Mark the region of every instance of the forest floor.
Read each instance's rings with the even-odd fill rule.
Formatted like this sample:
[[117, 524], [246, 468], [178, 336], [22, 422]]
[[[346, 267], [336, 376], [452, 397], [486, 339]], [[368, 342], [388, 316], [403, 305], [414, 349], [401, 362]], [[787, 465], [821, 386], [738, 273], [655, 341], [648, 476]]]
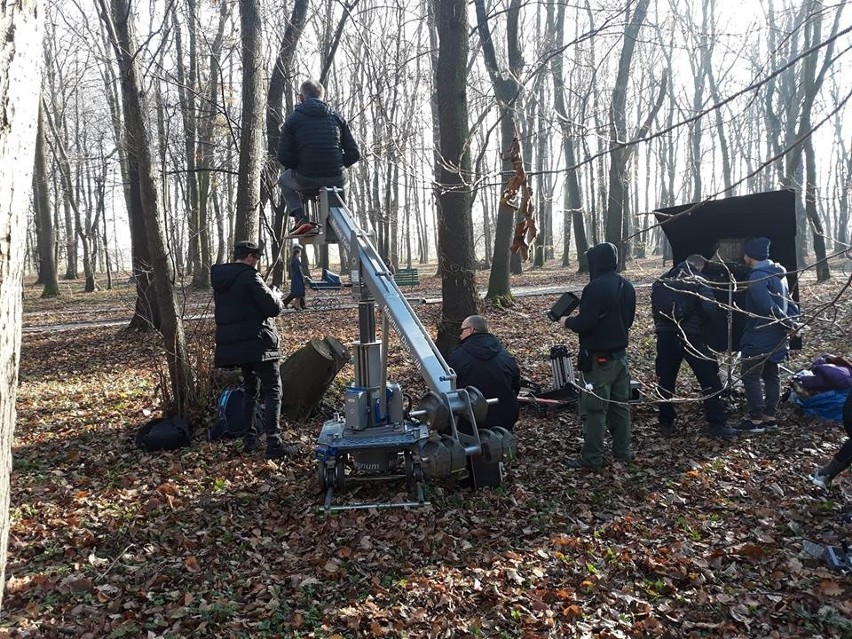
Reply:
[[[0, 637], [163, 638], [204, 637], [507, 637], [852, 637], [852, 578], [833, 572], [803, 550], [803, 540], [839, 546], [852, 530], [839, 519], [852, 491], [852, 474], [841, 475], [827, 492], [811, 485], [806, 476], [837, 449], [845, 435], [839, 425], [801, 416], [785, 403], [779, 431], [725, 443], [701, 436], [701, 404], [680, 403], [682, 432], [669, 440], [657, 435], [653, 391], [654, 341], [645, 288], [640, 288], [637, 324], [632, 331], [631, 373], [646, 392], [633, 409], [635, 463], [626, 466], [610, 461], [599, 474], [568, 470], [563, 463], [581, 448], [581, 425], [573, 410], [542, 414], [525, 410], [517, 427], [521, 450], [501, 487], [471, 492], [446, 481], [428, 486], [429, 508], [358, 510], [323, 515], [312, 454], [279, 464], [241, 455], [239, 442], [207, 442], [200, 427], [192, 447], [166, 453], [143, 454], [134, 445], [134, 432], [159, 411], [160, 343], [155, 334], [130, 333], [113, 326], [60, 331], [30, 330], [23, 335], [12, 480], [9, 558]], [[517, 358], [525, 378], [549, 385], [549, 347], [554, 344], [576, 345], [576, 338], [545, 320], [544, 313], [557, 296], [520, 297], [511, 309], [484, 309], [494, 331]], [[130, 319], [134, 290], [126, 281], [112, 290], [83, 295], [79, 283], [65, 283], [59, 300], [39, 300], [40, 288], [29, 284], [25, 292], [25, 328], [99, 319]], [[808, 311], [832, 303], [787, 366], [796, 371], [824, 352], [849, 355], [852, 296], [840, 277], [819, 286], [808, 273], [801, 281], [801, 299]], [[286, 313], [278, 321], [284, 352], [292, 353], [312, 338], [330, 335], [348, 343], [357, 337], [356, 310]], [[586, 277], [551, 264], [513, 279], [513, 286], [583, 286]], [[396, 338], [391, 340], [390, 375], [415, 397], [425, 388]], [[187, 332], [202, 371], [207, 369], [213, 347], [210, 320], [187, 322]], [[321, 425], [321, 418], [285, 424], [286, 436], [311, 448]], [[343, 495], [358, 500], [394, 499], [405, 492], [399, 485], [379, 483]], [[658, 259], [632, 264], [627, 276], [644, 284], [664, 270]], [[328, 405], [342, 407], [342, 391], [353, 370], [346, 366], [327, 395]], [[426, 327], [436, 329], [440, 304], [415, 306]], [[213, 308], [210, 294], [187, 296], [192, 308]], [[441, 290], [438, 281], [423, 270], [420, 292]], [[730, 405], [732, 421], [742, 415], [742, 399], [734, 392]], [[694, 396], [695, 381], [684, 373], [679, 387]], [[210, 390], [208, 419], [212, 419], [217, 389]], [[476, 276], [484, 289], [487, 272]]]

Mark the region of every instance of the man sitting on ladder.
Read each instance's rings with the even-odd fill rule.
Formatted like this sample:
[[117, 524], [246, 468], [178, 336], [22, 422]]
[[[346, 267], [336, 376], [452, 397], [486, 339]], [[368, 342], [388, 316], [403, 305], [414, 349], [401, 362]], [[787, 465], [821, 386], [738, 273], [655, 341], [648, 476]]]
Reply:
[[348, 168], [360, 159], [360, 152], [346, 121], [323, 101], [325, 90], [319, 82], [308, 80], [301, 85], [296, 108], [287, 118], [281, 129], [277, 156], [284, 169], [279, 179], [282, 196], [294, 223], [289, 235], [308, 235], [317, 232], [316, 226], [308, 218], [302, 202], [302, 193], [316, 190], [322, 187], [343, 187], [347, 181], [343, 168]]

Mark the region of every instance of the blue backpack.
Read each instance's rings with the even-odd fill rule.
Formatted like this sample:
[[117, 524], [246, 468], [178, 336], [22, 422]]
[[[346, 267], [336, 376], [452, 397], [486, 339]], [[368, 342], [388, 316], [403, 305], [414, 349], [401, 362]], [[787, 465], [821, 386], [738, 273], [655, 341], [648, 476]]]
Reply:
[[[244, 424], [242, 420], [242, 403], [245, 390], [243, 386], [228, 388], [221, 393], [217, 404], [216, 419], [210, 430], [208, 437], [209, 441], [217, 441], [223, 439], [234, 439], [244, 437], [249, 430], [250, 424]], [[257, 424], [263, 420], [263, 406], [255, 401], [254, 419]]]

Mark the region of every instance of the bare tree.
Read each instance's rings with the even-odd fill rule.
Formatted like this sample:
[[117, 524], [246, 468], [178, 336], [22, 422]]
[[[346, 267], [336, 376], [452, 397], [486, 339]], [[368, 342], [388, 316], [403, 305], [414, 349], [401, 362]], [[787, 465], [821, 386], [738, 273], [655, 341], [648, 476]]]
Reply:
[[260, 0], [239, 0], [241, 27], [242, 59], [242, 106], [239, 168], [236, 206], [235, 241], [250, 240], [257, 241], [259, 237], [261, 200], [261, 173], [264, 162], [263, 136], [264, 132], [263, 95], [263, 59], [261, 47]]
[[[507, 187], [502, 190], [505, 196], [509, 184], [515, 176], [512, 158], [513, 141], [518, 137], [519, 126], [515, 111], [521, 87], [518, 79], [524, 65], [518, 38], [518, 26], [521, 0], [511, 0], [506, 14], [507, 48], [507, 63], [503, 69], [498, 62], [484, 0], [475, 0], [478, 32], [485, 64], [491, 80], [499, 114], [500, 137], [502, 166], [500, 170]], [[495, 226], [494, 251], [486, 298], [501, 304], [511, 303], [510, 275], [509, 271], [511, 246], [516, 212], [519, 207], [506, 197], [501, 197]]]
[[443, 353], [448, 353], [458, 340], [458, 331], [464, 318], [476, 312], [471, 206], [470, 179], [471, 165], [468, 142], [467, 75], [468, 45], [466, 0], [436, 0], [436, 23], [439, 45], [436, 73], [438, 114], [439, 118], [441, 167], [438, 177], [440, 192], [438, 199], [439, 260], [442, 279], [442, 315], [436, 343]]
[[39, 274], [43, 289], [41, 297], [46, 298], [55, 297], [60, 295], [55, 257], [55, 236], [53, 222], [53, 217], [48, 186], [45, 132], [46, 124], [45, 109], [43, 100], [39, 100], [39, 107], [38, 128], [33, 177], [33, 191], [37, 223], [37, 232], [39, 263]]
[[157, 186], [159, 178], [152, 160], [149, 117], [144, 102], [146, 95], [138, 68], [138, 49], [130, 15], [129, 0], [112, 0], [109, 8], [106, 4], [107, 0], [98, 0], [101, 16], [109, 32], [119, 65], [124, 113], [128, 144], [128, 155], [133, 156], [138, 167], [139, 194], [144, 214], [144, 222], [161, 322], [160, 331], [163, 337], [169, 376], [169, 388], [164, 388], [166, 411], [184, 416], [195, 402], [193, 376], [185, 341], [182, 319], [175, 292], [171, 257], [167, 249], [161, 199]]
[[[566, 89], [564, 75], [564, 56], [560, 53], [552, 58], [551, 71], [554, 87], [554, 105], [562, 135], [562, 150], [566, 169], [565, 184], [563, 188], [563, 218], [562, 223], [564, 235], [562, 265], [568, 267], [572, 224], [574, 233], [576, 251], [578, 259], [579, 272], [588, 272], [588, 260], [586, 254], [588, 243], [583, 213], [583, 204], [579, 181], [579, 170], [576, 157], [576, 126], [569, 116], [565, 98]], [[554, 22], [554, 46], [557, 51], [562, 51], [564, 39], [565, 3], [559, 3]], [[552, 13], [553, 2], [548, 3], [548, 11]]]
[[[610, 109], [610, 150], [609, 191], [607, 202], [605, 240], [620, 247], [619, 257], [622, 261], [625, 257], [622, 244], [627, 171], [630, 148], [627, 143], [627, 125], [626, 108], [628, 81], [638, 33], [644, 22], [650, 0], [637, 0], [632, 3], [632, 12], [625, 30], [612, 97]], [[631, 8], [625, 8], [625, 13]]]

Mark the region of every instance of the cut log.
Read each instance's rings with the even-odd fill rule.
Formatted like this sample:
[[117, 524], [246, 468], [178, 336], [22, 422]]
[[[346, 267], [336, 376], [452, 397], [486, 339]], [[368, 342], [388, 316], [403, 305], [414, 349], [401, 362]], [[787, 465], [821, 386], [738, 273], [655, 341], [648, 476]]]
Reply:
[[303, 419], [315, 413], [326, 391], [342, 368], [351, 361], [351, 356], [347, 348], [335, 338], [327, 336], [322, 339], [313, 339], [285, 360], [280, 367], [282, 386], [282, 403], [281, 412], [282, 416], [291, 419]]

